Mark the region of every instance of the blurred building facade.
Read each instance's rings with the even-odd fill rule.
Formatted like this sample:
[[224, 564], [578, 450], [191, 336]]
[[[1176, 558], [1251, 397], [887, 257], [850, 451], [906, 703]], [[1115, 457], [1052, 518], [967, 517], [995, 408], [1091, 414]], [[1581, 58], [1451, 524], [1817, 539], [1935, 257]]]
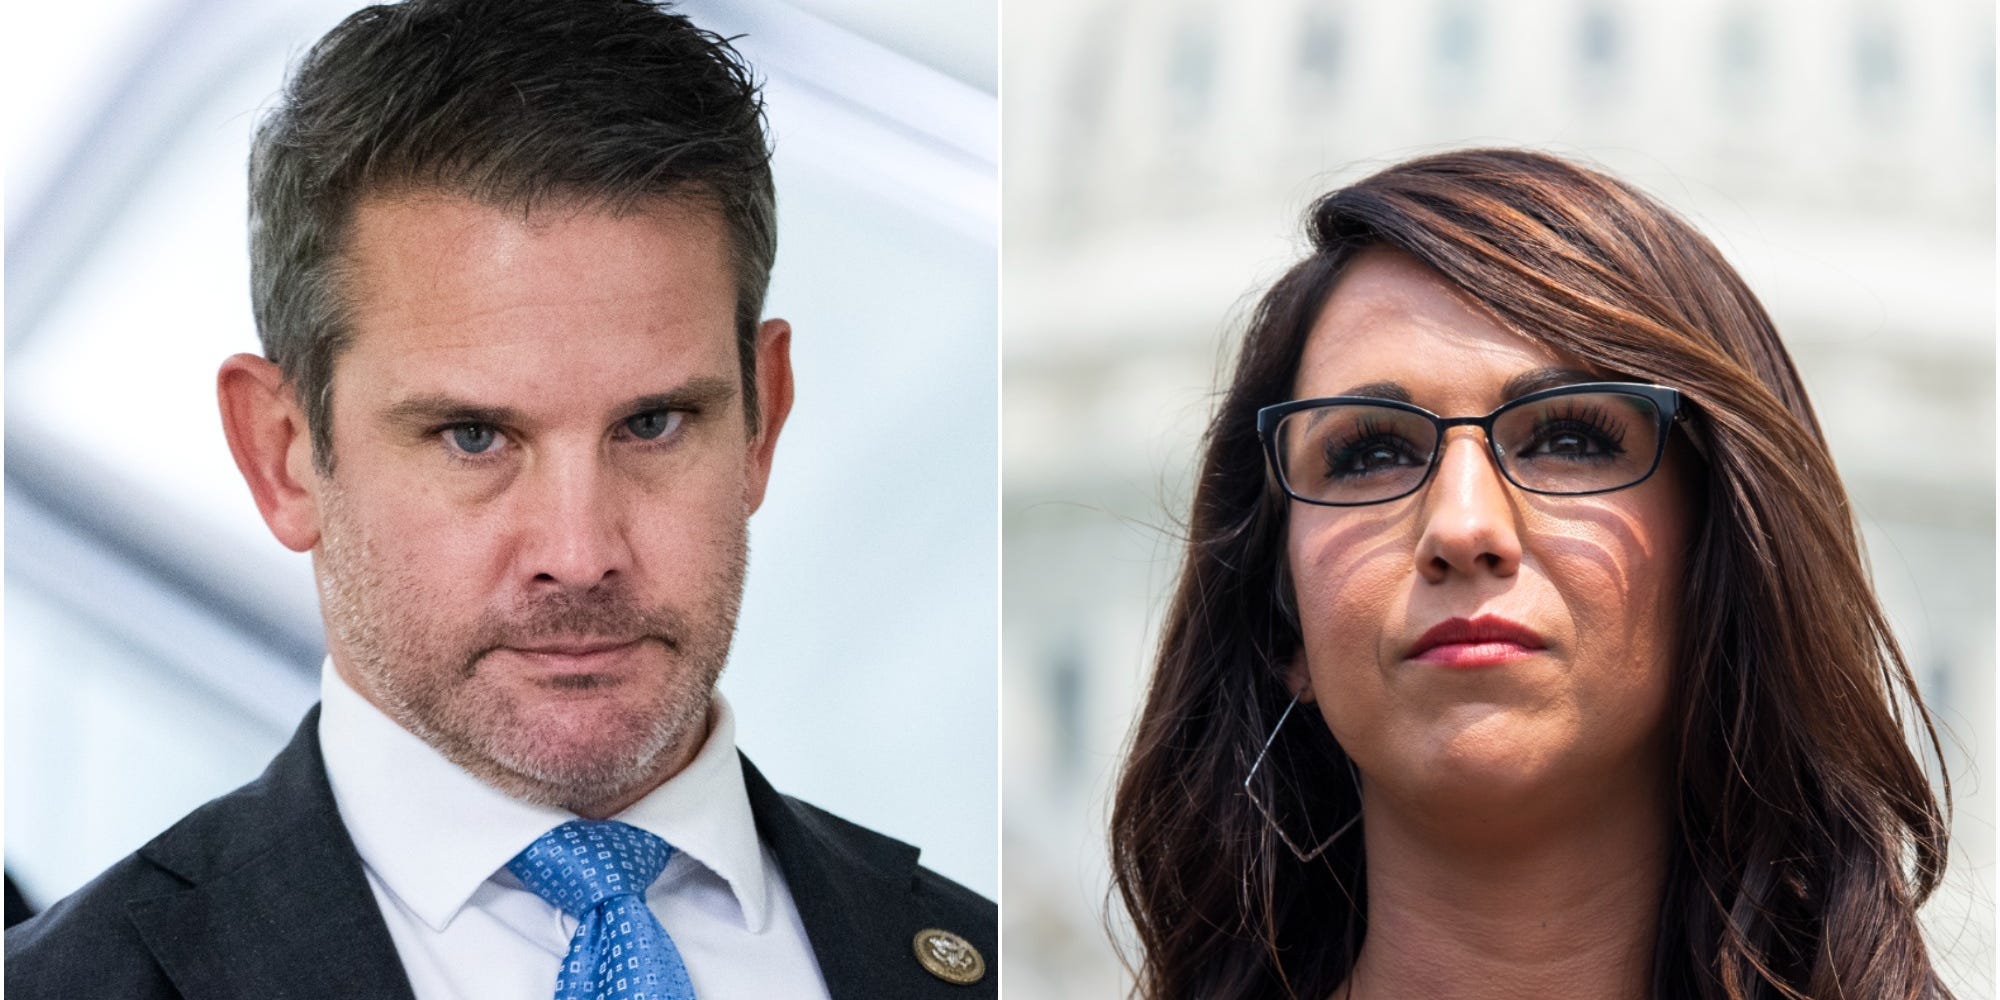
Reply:
[[1302, 251], [1299, 218], [1314, 196], [1380, 167], [1424, 152], [1469, 145], [1525, 145], [1579, 158], [1636, 183], [1685, 214], [1721, 247], [1770, 309], [1804, 373], [1862, 524], [1878, 587], [1944, 734], [1957, 805], [1948, 885], [1925, 914], [1934, 949], [1965, 996], [1991, 996], [1993, 924], [1994, 295], [1994, 14], [1991, 5], [1967, 1], [1704, 0], [1658, 5], [1625, 0], [1422, 0], [1393, 5], [1346, 0], [1008, 0], [1003, 11], [1003, 836], [1007, 987], [1011, 997], [1117, 996], [1130, 984], [1105, 937], [1123, 918], [1109, 898], [1105, 840], [1108, 790], [1146, 676], [1161, 608], [1175, 572], [1194, 449], [1250, 304]]

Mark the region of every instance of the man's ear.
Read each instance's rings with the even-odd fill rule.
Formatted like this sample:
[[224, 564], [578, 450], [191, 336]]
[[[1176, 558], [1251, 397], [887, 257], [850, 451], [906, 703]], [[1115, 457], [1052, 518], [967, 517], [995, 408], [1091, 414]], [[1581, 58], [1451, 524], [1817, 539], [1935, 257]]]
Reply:
[[311, 435], [296, 396], [274, 363], [247, 352], [226, 359], [217, 376], [217, 393], [224, 431], [236, 464], [272, 534], [289, 549], [302, 552], [312, 549], [320, 538], [320, 518], [314, 482]]
[[793, 376], [789, 356], [791, 328], [784, 319], [769, 319], [760, 324], [755, 347], [758, 418], [758, 431], [749, 441], [749, 466], [745, 497], [748, 509], [754, 512], [761, 504], [769, 479], [777, 438], [792, 407], [794, 397]]

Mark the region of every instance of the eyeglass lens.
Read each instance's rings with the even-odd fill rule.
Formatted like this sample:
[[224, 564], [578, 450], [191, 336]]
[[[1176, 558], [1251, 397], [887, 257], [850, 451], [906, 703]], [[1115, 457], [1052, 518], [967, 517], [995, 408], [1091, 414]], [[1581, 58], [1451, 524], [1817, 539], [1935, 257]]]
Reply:
[[[1506, 475], [1520, 487], [1537, 492], [1567, 494], [1600, 492], [1629, 486], [1648, 476], [1659, 450], [1661, 428], [1658, 409], [1646, 397], [1613, 392], [1564, 394], [1508, 408], [1493, 421], [1491, 437]], [[1438, 445], [1438, 425], [1425, 415], [1395, 407], [1364, 404], [1331, 404], [1290, 413], [1276, 427], [1275, 442], [1287, 488], [1304, 499], [1337, 504], [1360, 504], [1385, 501], [1414, 491], [1426, 479]]]

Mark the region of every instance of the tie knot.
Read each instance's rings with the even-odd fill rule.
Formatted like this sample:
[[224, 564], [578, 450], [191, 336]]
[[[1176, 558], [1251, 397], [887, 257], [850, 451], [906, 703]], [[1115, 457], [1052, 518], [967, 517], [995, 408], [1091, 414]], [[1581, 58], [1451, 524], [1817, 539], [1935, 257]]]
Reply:
[[620, 896], [642, 896], [664, 869], [674, 849], [662, 839], [630, 825], [613, 821], [573, 820], [547, 832], [509, 862], [507, 867], [534, 893], [579, 920], [605, 900]]

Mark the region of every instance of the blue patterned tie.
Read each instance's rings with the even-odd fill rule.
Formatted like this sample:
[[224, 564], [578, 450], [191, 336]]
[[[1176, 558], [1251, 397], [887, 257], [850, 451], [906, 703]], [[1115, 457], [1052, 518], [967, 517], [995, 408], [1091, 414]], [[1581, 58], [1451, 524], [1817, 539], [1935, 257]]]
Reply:
[[665, 867], [674, 849], [659, 837], [616, 821], [575, 820], [547, 832], [508, 863], [508, 868], [534, 893], [579, 920], [556, 985], [555, 1000], [694, 1000], [694, 992], [680, 954], [667, 933], [645, 903], [644, 893]]

